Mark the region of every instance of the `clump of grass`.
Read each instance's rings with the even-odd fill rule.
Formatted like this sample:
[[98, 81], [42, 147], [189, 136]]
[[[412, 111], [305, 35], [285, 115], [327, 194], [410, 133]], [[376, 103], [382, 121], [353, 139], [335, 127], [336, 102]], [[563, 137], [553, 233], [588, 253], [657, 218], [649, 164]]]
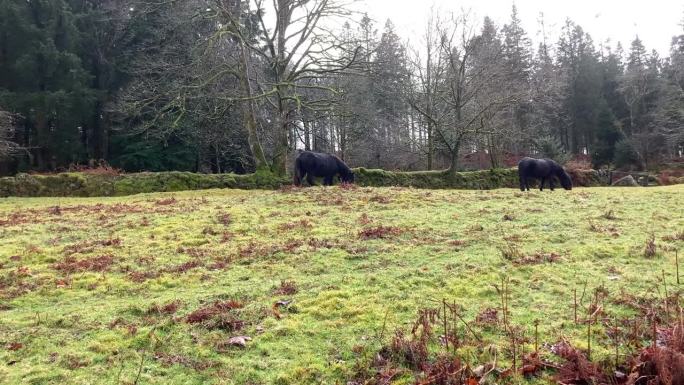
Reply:
[[282, 224], [279, 226], [279, 230], [284, 231], [291, 230], [299, 228], [300, 229], [309, 229], [313, 228], [313, 226], [309, 220], [305, 219], [303, 219], [296, 221]]
[[373, 202], [381, 204], [387, 204], [391, 203], [391, 199], [389, 197], [382, 195], [374, 195], [368, 200], [371, 202]]
[[607, 209], [602, 215], [603, 218], [609, 220], [614, 220], [618, 219], [613, 209]]
[[155, 205], [160, 206], [167, 206], [176, 204], [178, 202], [176, 198], [175, 197], [171, 197], [169, 198], [156, 200], [155, 203]]
[[656, 235], [652, 234], [651, 235], [647, 241], [644, 249], [643, 256], [647, 258], [652, 258], [656, 256], [657, 251], [657, 247], [655, 241], [655, 236]]
[[360, 239], [384, 239], [399, 235], [403, 233], [403, 230], [398, 227], [392, 226], [384, 226], [380, 225], [380, 226], [366, 228], [361, 230], [358, 235]]
[[367, 214], [368, 213], [362, 213], [358, 220], [358, 222], [362, 225], [367, 225], [372, 222], [372, 221]]
[[217, 219], [219, 223], [225, 226], [229, 226], [232, 222], [232, 217], [230, 213], [223, 213], [218, 215]]
[[663, 237], [663, 240], [668, 241], [684, 241], [684, 230], [681, 230], [673, 234], [669, 235]]
[[510, 261], [516, 261], [524, 258], [524, 255], [520, 248], [512, 243], [508, 242], [503, 246], [498, 247], [503, 259]]
[[297, 293], [298, 291], [298, 287], [296, 283], [297, 282], [284, 280], [280, 282], [280, 286], [274, 290], [274, 294], [279, 295], [292, 295]]

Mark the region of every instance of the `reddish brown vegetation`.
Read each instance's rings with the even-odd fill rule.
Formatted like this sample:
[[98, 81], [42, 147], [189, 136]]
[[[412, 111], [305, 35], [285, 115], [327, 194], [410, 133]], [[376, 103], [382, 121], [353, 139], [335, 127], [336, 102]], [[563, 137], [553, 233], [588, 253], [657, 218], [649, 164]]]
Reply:
[[180, 306], [181, 302], [176, 300], [163, 305], [159, 305], [154, 303], [147, 309], [147, 314], [157, 315], [155, 314], [164, 315], [171, 315], [177, 312], [177, 311]]
[[466, 243], [465, 241], [461, 240], [452, 240], [448, 242], [450, 244], [448, 245], [454, 246], [457, 250], [460, 246], [464, 246]]
[[90, 253], [95, 251], [99, 246], [104, 247], [121, 247], [121, 238], [114, 238], [112, 239], [99, 240], [91, 241], [85, 241], [65, 246], [63, 252], [66, 256], [70, 256], [77, 253]]
[[30, 213], [21, 211], [23, 212], [14, 212], [10, 214], [4, 218], [0, 218], [0, 227], [9, 226], [16, 226], [22, 224], [29, 223], [33, 222], [33, 216], [27, 215]]
[[73, 164], [68, 167], [68, 172], [77, 172], [91, 175], [114, 176], [122, 175], [124, 173], [123, 170], [110, 166], [106, 161], [101, 159], [97, 162], [93, 162], [89, 165], [75, 165]]
[[595, 384], [607, 383], [606, 379], [599, 367], [595, 364], [590, 362], [583, 353], [573, 347], [566, 341], [562, 341], [551, 347], [551, 351], [566, 361], [560, 368], [557, 377], [559, 383], [568, 384]]
[[365, 213], [362, 213], [358, 220], [358, 222], [362, 225], [367, 225], [373, 221], [368, 217], [369, 216]]
[[160, 206], [167, 206], [176, 204], [178, 202], [176, 198], [174, 197], [169, 197], [171, 198], [159, 199], [155, 201], [155, 205]]
[[11, 342], [6, 345], [6, 349], [10, 351], [15, 351], [19, 350], [23, 348], [23, 344], [18, 342]]
[[498, 313], [498, 309], [492, 308], [486, 308], [481, 311], [476, 317], [475, 322], [479, 324], [486, 325], [493, 325], [498, 323], [499, 321]]
[[244, 326], [244, 322], [238, 318], [237, 310], [243, 307], [242, 303], [235, 301], [215, 301], [209, 305], [199, 308], [186, 316], [186, 322], [192, 324], [199, 324], [208, 329], [218, 329], [228, 331], [235, 331], [240, 329]]
[[196, 260], [198, 259], [194, 259], [187, 262], [183, 263], [182, 264], [170, 267], [164, 269], [163, 272], [172, 273], [184, 273], [195, 268], [203, 266], [203, 262]]
[[679, 385], [684, 384], [684, 321], [681, 317], [673, 327], [661, 328], [660, 333], [663, 338], [660, 344], [654, 345], [641, 351], [633, 367], [627, 383], [630, 385], [648, 385], [652, 384], [663, 385]]
[[644, 248], [644, 252], [643, 253], [645, 258], [652, 258], [656, 255], [657, 249], [655, 241], [655, 235], [652, 234], [648, 240]]
[[311, 229], [313, 226], [309, 220], [305, 219], [300, 220], [283, 224], [281, 224], [278, 228], [282, 231], [292, 230], [297, 228], [302, 229]]
[[593, 169], [591, 161], [591, 157], [587, 155], [575, 155], [571, 160], [565, 163], [564, 167], [568, 170], [589, 170]]
[[338, 188], [342, 190], [348, 190], [346, 191], [352, 190], [356, 190], [360, 188], [356, 184], [350, 183], [342, 182], [338, 184]]
[[665, 236], [664, 235], [663, 240], [668, 241], [673, 241], [671, 242], [678, 241], [684, 241], [684, 230], [681, 230], [671, 235]]
[[370, 202], [373, 202], [381, 204], [387, 204], [391, 203], [391, 199], [389, 197], [380, 195], [375, 195], [370, 198], [369, 199]]
[[556, 253], [550, 253], [536, 252], [535, 254], [527, 255], [513, 261], [514, 265], [532, 265], [546, 263], [552, 263], [556, 262], [560, 260], [560, 255]]
[[114, 262], [114, 256], [110, 254], [97, 256], [78, 260], [71, 256], [66, 257], [63, 261], [54, 264], [53, 268], [63, 273], [69, 274], [88, 271], [95, 272], [103, 272], [108, 271]]
[[282, 244], [259, 244], [253, 241], [245, 246], [239, 248], [237, 253], [238, 257], [243, 258], [265, 257], [269, 257], [280, 252], [287, 253], [293, 252], [304, 244], [303, 241], [297, 240], [289, 240]]
[[159, 277], [160, 273], [159, 272], [151, 271], [133, 271], [128, 274], [128, 278], [132, 281], [137, 283], [141, 283], [144, 282], [149, 279], [153, 279]]
[[365, 228], [360, 231], [358, 235], [360, 239], [384, 239], [400, 235], [405, 231], [400, 228], [392, 226], [384, 226], [380, 225], [380, 226]]
[[230, 213], [221, 213], [223, 214], [219, 214], [217, 218], [218, 223], [219, 223], [225, 226], [229, 226], [232, 222], [232, 217]]
[[669, 185], [677, 183], [680, 178], [684, 177], [684, 169], [668, 169], [660, 171], [656, 178], [661, 185]]
[[320, 248], [331, 249], [335, 247], [336, 247], [336, 241], [331, 239], [325, 239], [311, 238], [308, 242], [308, 244], [314, 251], [320, 249]]
[[280, 286], [274, 290], [274, 294], [279, 295], [292, 295], [297, 293], [298, 289], [297, 285], [294, 281], [290, 281], [284, 280], [285, 281], [281, 281]]

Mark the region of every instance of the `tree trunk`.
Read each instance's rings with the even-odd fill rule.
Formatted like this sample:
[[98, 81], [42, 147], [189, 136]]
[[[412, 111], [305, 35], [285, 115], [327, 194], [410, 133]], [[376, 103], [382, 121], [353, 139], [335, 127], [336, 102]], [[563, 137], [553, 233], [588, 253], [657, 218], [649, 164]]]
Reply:
[[428, 152], [427, 155], [427, 170], [431, 170], [433, 169], [434, 147], [433, 128], [432, 123], [428, 118], [427, 131]]
[[287, 156], [289, 149], [288, 132], [289, 134], [289, 118], [287, 108], [287, 104], [283, 97], [285, 90], [279, 87], [279, 113], [276, 130], [276, 136], [275, 151], [272, 168], [272, 172], [279, 176], [284, 176], [287, 172]]
[[216, 145], [214, 146], [215, 152], [215, 156], [216, 168], [217, 174], [221, 174], [222, 172], [220, 161], [220, 153], [218, 145]]
[[456, 146], [454, 150], [451, 151], [450, 168], [449, 166], [448, 173], [449, 177], [451, 177], [455, 176], [457, 172], [458, 166], [459, 153], [458, 146]]
[[304, 127], [305, 143], [305, 150], [310, 152], [311, 148], [311, 129], [310, 122], [306, 120], [303, 123]]
[[243, 42], [240, 42], [240, 66], [241, 71], [240, 82], [243, 94], [247, 100], [241, 103], [243, 116], [248, 136], [248, 142], [252, 155], [254, 159], [255, 165], [257, 171], [268, 170], [268, 164], [258, 136], [256, 117], [252, 97], [252, 93], [249, 78], [249, 59]]

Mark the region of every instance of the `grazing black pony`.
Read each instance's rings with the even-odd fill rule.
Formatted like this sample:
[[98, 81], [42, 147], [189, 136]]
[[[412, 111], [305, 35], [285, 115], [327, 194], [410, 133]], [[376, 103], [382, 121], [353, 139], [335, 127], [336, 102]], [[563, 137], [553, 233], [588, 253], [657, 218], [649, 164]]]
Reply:
[[550, 159], [536, 159], [525, 157], [518, 163], [518, 169], [521, 191], [529, 190], [528, 178], [540, 179], [540, 191], [543, 191], [544, 183], [548, 178], [551, 191], [554, 191], [554, 177], [558, 178], [562, 187], [567, 190], [572, 190], [572, 181], [570, 177], [563, 168], [556, 162]]
[[300, 187], [305, 176], [307, 181], [311, 186], [315, 185], [314, 181], [314, 177], [324, 177], [323, 185], [332, 185], [334, 176], [339, 174], [340, 181], [347, 183], [354, 183], [354, 172], [340, 159], [334, 155], [323, 153], [319, 153], [308, 151], [303, 151], [297, 157], [295, 161], [294, 174], [294, 184]]

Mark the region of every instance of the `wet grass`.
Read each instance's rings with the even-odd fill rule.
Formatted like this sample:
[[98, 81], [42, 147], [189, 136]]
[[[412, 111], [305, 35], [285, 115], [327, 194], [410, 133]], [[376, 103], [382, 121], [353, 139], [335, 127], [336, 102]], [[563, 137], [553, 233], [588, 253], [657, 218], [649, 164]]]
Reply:
[[[514, 190], [476, 191], [433, 191], [402, 188], [316, 188], [273, 191], [216, 190], [131, 196], [123, 198], [69, 198], [5, 199], [0, 202], [0, 383], [61, 384], [290, 384], [345, 383], [356, 377], [395, 330], [415, 320], [418, 309], [437, 306], [443, 298], [458, 304], [467, 323], [501, 306], [500, 284], [503, 277], [510, 277], [510, 322], [530, 330], [539, 318], [540, 339], [551, 344], [563, 337], [581, 348], [586, 342], [586, 328], [573, 322], [573, 290], [588, 292], [601, 285], [609, 293], [645, 301], [663, 296], [663, 273], [671, 295], [676, 290], [675, 251], [684, 245], [684, 186], [630, 189], [600, 188], [524, 194]], [[486, 343], [506, 345], [506, 337], [484, 326], [480, 331]], [[598, 327], [593, 356], [610, 358], [610, 346], [600, 344], [602, 329]], [[476, 346], [463, 348], [463, 359], [477, 365], [482, 352]], [[634, 313], [630, 306], [616, 305], [609, 310], [617, 314]], [[412, 383], [412, 372], [394, 377], [397, 383]]]

